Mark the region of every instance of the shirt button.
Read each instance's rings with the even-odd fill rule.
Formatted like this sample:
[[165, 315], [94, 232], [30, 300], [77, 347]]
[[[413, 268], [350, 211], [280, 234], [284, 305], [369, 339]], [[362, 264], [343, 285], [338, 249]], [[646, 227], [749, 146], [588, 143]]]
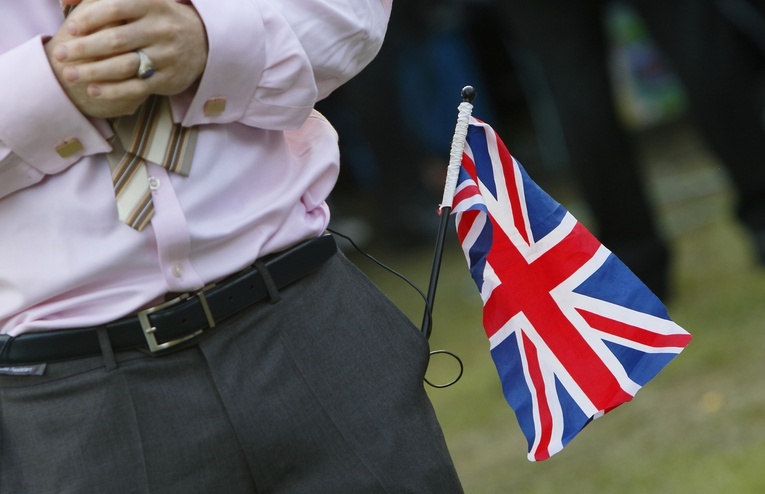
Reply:
[[182, 276], [184, 272], [184, 267], [182, 264], [178, 263], [174, 265], [172, 269], [172, 273], [174, 277], [178, 278], [182, 277]]
[[148, 178], [148, 184], [150, 189], [153, 190], [157, 190], [160, 186], [160, 180], [156, 177], [152, 176]]

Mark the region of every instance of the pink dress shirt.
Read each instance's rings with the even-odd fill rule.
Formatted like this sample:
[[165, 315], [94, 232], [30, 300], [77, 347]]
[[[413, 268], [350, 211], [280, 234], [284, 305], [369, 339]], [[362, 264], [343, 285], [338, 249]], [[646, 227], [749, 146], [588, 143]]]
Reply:
[[[322, 233], [330, 217], [325, 201], [336, 181], [339, 161], [336, 132], [322, 116], [312, 110], [314, 103], [356, 74], [373, 58], [381, 44], [392, 0], [193, 0], [209, 35], [209, 60], [197, 91], [172, 97], [175, 120], [200, 129], [190, 177], [183, 178], [150, 164], [156, 213], [151, 225], [139, 233], [119, 221], [107, 160], [109, 128], [104, 121], [82, 116], [64, 94], [49, 66], [43, 50], [44, 40], [55, 33], [63, 20], [58, 0], [0, 1], [0, 195], [0, 333], [15, 335], [26, 332], [98, 325], [132, 313], [162, 298], [165, 293], [192, 291], [245, 267], [256, 258]], [[63, 144], [77, 139], [83, 150], [63, 159], [56, 150]], [[225, 98], [226, 110], [218, 114], [205, 113], [206, 102]]]

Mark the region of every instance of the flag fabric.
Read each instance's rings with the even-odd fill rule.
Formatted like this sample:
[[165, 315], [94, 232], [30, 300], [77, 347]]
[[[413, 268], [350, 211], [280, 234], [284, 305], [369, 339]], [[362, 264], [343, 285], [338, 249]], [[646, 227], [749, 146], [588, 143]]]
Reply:
[[560, 451], [587, 423], [630, 399], [690, 342], [691, 335], [671, 321], [662, 302], [576, 219], [532, 181], [489, 125], [471, 117], [453, 203], [457, 234], [483, 301], [483, 323], [506, 399], [514, 411], [528, 443], [529, 461], [543, 460]]

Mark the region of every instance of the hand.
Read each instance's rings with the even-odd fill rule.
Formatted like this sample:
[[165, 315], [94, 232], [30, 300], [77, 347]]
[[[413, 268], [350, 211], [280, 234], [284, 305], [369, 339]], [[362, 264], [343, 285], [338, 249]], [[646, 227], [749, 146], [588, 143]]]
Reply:
[[[184, 91], [200, 78], [207, 61], [207, 40], [203, 24], [196, 11], [189, 3], [172, 0], [66, 0], [66, 3], [80, 3], [79, 7], [72, 12], [57, 35], [46, 47], [53, 58], [52, 65], [65, 65], [61, 70], [62, 86], [71, 85], [80, 89], [86, 84], [86, 94], [93, 102], [110, 103], [122, 102], [126, 106], [142, 101], [151, 94], [173, 95]], [[142, 49], [152, 60], [157, 72], [147, 80], [135, 77], [139, 62], [136, 49]]]
[[[50, 65], [62, 88], [73, 103], [83, 114], [94, 117], [107, 118], [134, 113], [140, 105], [145, 100], [147, 96], [114, 99], [94, 98], [88, 93], [88, 81], [69, 80], [63, 75], [68, 67], [53, 56], [55, 50], [60, 44], [75, 39], [63, 25], [59, 30], [44, 46]], [[82, 0], [65, 0], [65, 2], [78, 2]]]

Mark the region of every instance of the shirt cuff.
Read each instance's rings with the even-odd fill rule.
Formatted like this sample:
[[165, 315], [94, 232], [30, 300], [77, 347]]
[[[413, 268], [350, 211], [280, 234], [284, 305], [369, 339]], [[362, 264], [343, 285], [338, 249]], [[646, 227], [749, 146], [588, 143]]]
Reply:
[[44, 174], [58, 173], [86, 155], [109, 152], [111, 147], [96, 126], [69, 99], [59, 83], [51, 68], [44, 50], [42, 37], [38, 36], [0, 56], [0, 73], [5, 74], [0, 80], [0, 140], [27, 163]]
[[[264, 71], [265, 61], [265, 40], [263, 24], [257, 5], [253, 2], [206, 0], [194, 0], [193, 4], [205, 25], [208, 41], [208, 55], [206, 67], [193, 98], [189, 103], [182, 122], [183, 126], [189, 126], [212, 123], [230, 123], [240, 120], [254, 95], [260, 75]], [[184, 98], [174, 98], [177, 116], [177, 106]]]

